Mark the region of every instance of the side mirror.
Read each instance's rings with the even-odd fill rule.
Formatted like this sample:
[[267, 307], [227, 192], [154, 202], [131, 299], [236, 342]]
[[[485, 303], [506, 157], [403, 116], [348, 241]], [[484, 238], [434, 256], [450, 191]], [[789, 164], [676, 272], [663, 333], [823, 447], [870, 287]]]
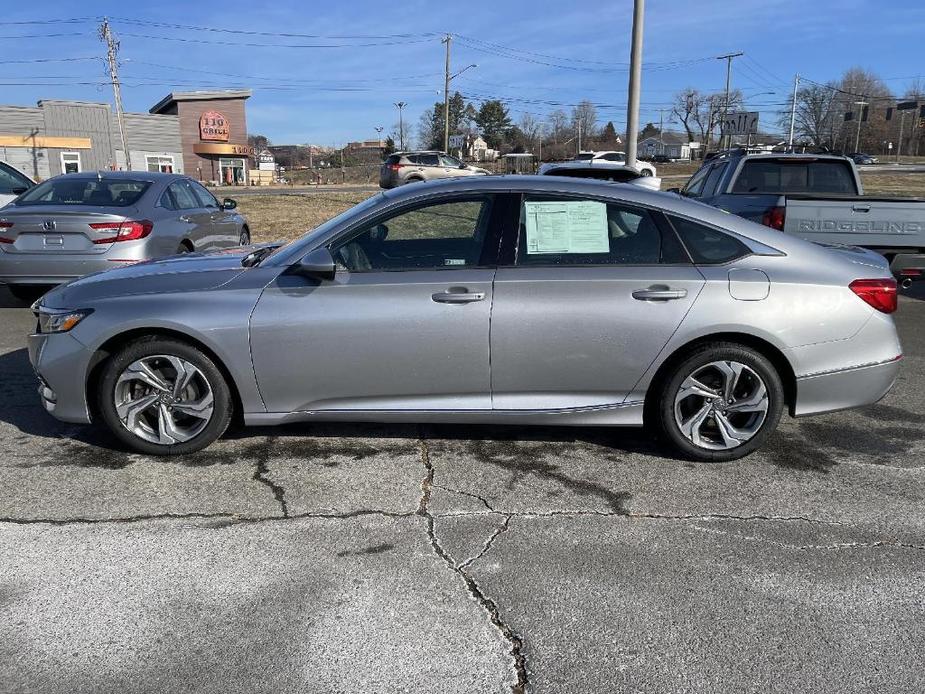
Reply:
[[20, 195], [24, 193], [28, 190], [29, 190], [29, 187], [22, 186], [20, 187], [15, 187], [11, 189], [11, 193], [14, 195]]
[[329, 249], [325, 247], [320, 247], [311, 251], [301, 258], [291, 269], [294, 273], [314, 279], [325, 280], [329, 280], [334, 279], [336, 271], [336, 263]]
[[680, 195], [682, 194], [681, 188], [677, 187], [667, 188], [666, 192], [673, 193]]
[[236, 209], [237, 205], [236, 200], [229, 198], [224, 198], [222, 204], [222, 208], [226, 210], [231, 210]]

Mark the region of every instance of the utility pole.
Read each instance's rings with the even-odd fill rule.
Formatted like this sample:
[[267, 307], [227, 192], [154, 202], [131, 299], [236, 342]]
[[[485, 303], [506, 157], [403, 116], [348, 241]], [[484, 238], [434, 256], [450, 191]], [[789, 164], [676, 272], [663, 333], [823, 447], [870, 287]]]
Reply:
[[664, 154], [663, 126], [663, 116], [664, 110], [659, 108], [659, 114], [660, 118], [659, 123], [659, 154]]
[[576, 155], [581, 154], [581, 145], [582, 125], [580, 117], [577, 122], [577, 150]]
[[861, 107], [858, 113], [857, 124], [856, 139], [854, 151], [858, 153], [861, 125], [863, 115], [864, 107], [868, 105], [868, 102], [861, 101], [857, 101], [853, 103]]
[[444, 130], [443, 151], [448, 153], [449, 149], [449, 95], [450, 73], [450, 49], [452, 38], [451, 34], [447, 34], [441, 42], [446, 44], [445, 67], [444, 119]]
[[375, 129], [377, 133], [377, 143], [380, 150], [382, 149], [383, 145], [381, 136], [381, 132], [385, 129], [383, 126], [377, 126], [373, 129]]
[[644, 0], [634, 0], [632, 39], [630, 58], [630, 68], [628, 90], [626, 160], [627, 166], [635, 167], [637, 162], [637, 144], [639, 125], [639, 108], [641, 84], [642, 51], [644, 16]]
[[793, 152], [793, 146], [795, 123], [795, 117], [797, 96], [799, 81], [799, 74], [795, 74], [791, 108], [790, 125], [788, 143], [790, 151]]
[[104, 18], [99, 30], [99, 38], [107, 44], [107, 59], [110, 77], [113, 88], [115, 104], [123, 154], [124, 154], [126, 170], [131, 170], [131, 163], [126, 141], [123, 106], [121, 95], [121, 88], [119, 80], [116, 55], [119, 47], [119, 42], [114, 40], [109, 23], [108, 18]]
[[393, 104], [399, 109], [399, 126], [400, 146], [400, 150], [403, 151], [405, 147], [404, 142], [403, 117], [403, 108], [407, 105], [405, 101], [400, 101]]
[[[725, 94], [723, 108], [723, 124], [721, 130], [721, 147], [723, 142], [727, 137], [724, 132], [726, 128], [726, 123], [728, 114], [732, 59], [744, 55], [743, 51], [735, 53], [723, 55], [716, 58], [719, 60], [727, 59], [727, 69], [725, 89]], [[731, 136], [729, 136], [725, 146], [728, 149], [731, 145]]]
[[901, 111], [900, 122], [899, 135], [898, 139], [896, 153], [896, 163], [898, 164], [900, 160], [902, 141], [903, 132], [904, 128], [904, 122], [906, 114], [905, 110]]

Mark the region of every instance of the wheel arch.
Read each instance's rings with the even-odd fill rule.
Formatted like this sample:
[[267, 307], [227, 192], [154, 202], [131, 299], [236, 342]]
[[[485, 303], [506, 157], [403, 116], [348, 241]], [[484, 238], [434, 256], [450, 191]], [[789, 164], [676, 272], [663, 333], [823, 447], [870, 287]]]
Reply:
[[735, 343], [751, 348], [769, 360], [779, 375], [783, 386], [786, 406], [792, 417], [796, 401], [797, 389], [796, 377], [792, 366], [782, 351], [772, 343], [758, 336], [747, 333], [730, 331], [713, 333], [697, 337], [678, 347], [658, 366], [646, 389], [645, 404], [645, 420], [651, 419], [653, 408], [657, 406], [657, 394], [662, 384], [671, 372], [672, 368], [684, 359], [694, 350], [703, 345], [714, 343]]
[[97, 392], [102, 375], [104, 366], [113, 355], [126, 345], [141, 338], [160, 338], [173, 339], [190, 345], [200, 350], [215, 364], [225, 379], [232, 396], [233, 406], [233, 422], [237, 424], [243, 422], [243, 404], [238, 385], [222, 359], [207, 344], [184, 332], [167, 328], [157, 327], [155, 328], [133, 328], [110, 337], [97, 348], [91, 358], [87, 372], [85, 387], [88, 408], [92, 419], [96, 420], [99, 415], [97, 411]]

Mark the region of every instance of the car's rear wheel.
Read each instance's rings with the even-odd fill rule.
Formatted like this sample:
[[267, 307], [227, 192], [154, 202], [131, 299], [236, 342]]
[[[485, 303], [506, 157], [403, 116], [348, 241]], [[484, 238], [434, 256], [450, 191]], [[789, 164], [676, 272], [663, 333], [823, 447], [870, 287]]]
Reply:
[[406, 184], [423, 182], [423, 178], [417, 176], [413, 176], [406, 179]]
[[657, 425], [663, 440], [675, 452], [686, 458], [703, 461], [728, 461], [746, 456], [762, 445], [778, 425], [784, 405], [784, 392], [779, 374], [768, 359], [753, 349], [733, 343], [716, 343], [702, 346], [676, 365], [662, 382], [657, 401]]
[[208, 356], [194, 346], [177, 340], [153, 337], [132, 342], [117, 352], [104, 366], [97, 393], [99, 413], [113, 434], [128, 446], [140, 452], [155, 455], [175, 455], [191, 453], [203, 449], [224, 433], [230, 423], [233, 406], [229, 387], [221, 372]]
[[14, 298], [26, 303], [32, 303], [38, 299], [52, 288], [46, 285], [12, 284], [6, 286]]
[[652, 176], [652, 172], [648, 169], [643, 168], [640, 172], [642, 176]]

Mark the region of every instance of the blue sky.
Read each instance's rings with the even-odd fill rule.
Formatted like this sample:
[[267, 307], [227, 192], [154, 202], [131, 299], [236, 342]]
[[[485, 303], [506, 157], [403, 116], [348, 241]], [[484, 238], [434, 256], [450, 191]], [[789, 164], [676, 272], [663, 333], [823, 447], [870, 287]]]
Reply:
[[[376, 138], [375, 126], [390, 129], [397, 120], [396, 100], [408, 102], [405, 115], [416, 123], [421, 112], [442, 96], [444, 56], [439, 34], [447, 31], [461, 36], [453, 45], [453, 71], [475, 62], [477, 66], [455, 80], [454, 87], [473, 100], [506, 97], [515, 122], [524, 111], [540, 117], [557, 108], [549, 101], [569, 105], [586, 98], [598, 104], [601, 124], [611, 119], [619, 130], [624, 128], [632, 0], [582, 0], [570, 3], [541, 0], [503, 0], [450, 3], [418, 0], [387, 3], [357, 0], [332, 3], [279, 1], [271, 3], [237, 0], [214, 3], [166, 0], [133, 3], [44, 0], [39, 4], [18, 3], [4, 8], [0, 62], [0, 104], [32, 105], [43, 97], [112, 102], [112, 90], [104, 83], [103, 47], [96, 36], [95, 17], [108, 15], [121, 42], [120, 60], [126, 110], [145, 111], [169, 91], [224, 86], [253, 88], [254, 94], [248, 103], [248, 129], [279, 143], [341, 144], [348, 140]], [[734, 61], [733, 86], [743, 89], [750, 109], [762, 111], [762, 129], [775, 130], [776, 114], [789, 95], [795, 71], [821, 82], [835, 78], [855, 64], [877, 72], [898, 93], [925, 70], [919, 57], [925, 29], [925, 3], [920, 0], [647, 0], [641, 120], [658, 122], [659, 108], [667, 109], [674, 93], [688, 85], [706, 90], [722, 90], [726, 65], [712, 56], [742, 50], [747, 55]], [[144, 21], [260, 32], [314, 35], [320, 38], [247, 35], [147, 25]], [[89, 18], [81, 23], [10, 24], [50, 18]], [[12, 60], [56, 62], [7, 63]]]

